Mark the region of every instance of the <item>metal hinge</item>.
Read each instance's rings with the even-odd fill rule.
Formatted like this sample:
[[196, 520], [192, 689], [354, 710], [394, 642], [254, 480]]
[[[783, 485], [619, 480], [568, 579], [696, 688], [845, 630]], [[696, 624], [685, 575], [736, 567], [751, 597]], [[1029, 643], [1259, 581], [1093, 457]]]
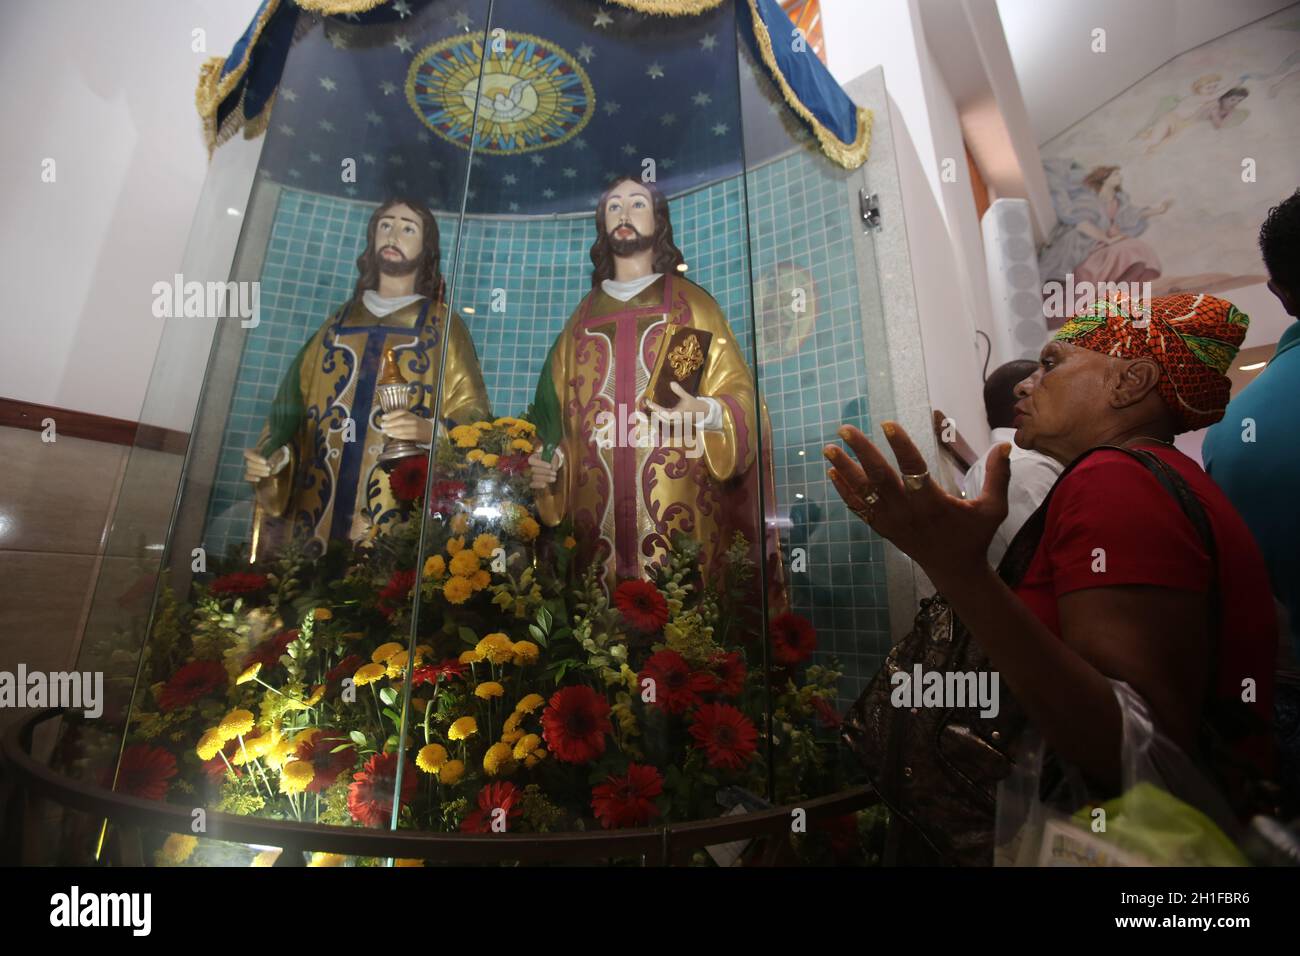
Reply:
[[863, 220], [869, 229], [877, 230], [881, 229], [879, 201], [877, 193], [867, 193], [865, 189], [859, 189], [861, 215]]

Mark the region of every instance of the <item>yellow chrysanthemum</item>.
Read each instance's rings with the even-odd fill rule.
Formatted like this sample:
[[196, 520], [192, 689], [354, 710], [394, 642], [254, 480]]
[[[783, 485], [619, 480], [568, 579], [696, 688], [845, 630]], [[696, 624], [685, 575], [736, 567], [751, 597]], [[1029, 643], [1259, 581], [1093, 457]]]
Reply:
[[515, 710], [522, 713], [530, 714], [545, 703], [545, 699], [540, 695], [535, 693], [531, 693], [522, 698], [516, 706]]
[[292, 795], [304, 792], [315, 776], [315, 770], [313, 765], [310, 761], [300, 760], [293, 760], [283, 766], [280, 772], [280, 789], [282, 793]]
[[481, 460], [481, 464], [486, 467], [491, 468], [496, 466], [499, 460], [499, 455], [495, 454], [485, 454]]
[[219, 729], [215, 728], [207, 731], [202, 735], [196, 747], [196, 751], [201, 760], [207, 761], [215, 758], [225, 744], [227, 738], [223, 736]]
[[531, 452], [533, 445], [532, 441], [522, 438], [515, 438], [510, 443], [509, 447], [512, 449], [527, 452]]
[[480, 558], [471, 550], [466, 549], [459, 552], [453, 556], [449, 564], [449, 570], [454, 575], [468, 577], [480, 569]]
[[[399, 677], [405, 672], [409, 656], [409, 652], [404, 649], [388, 659], [386, 672], [388, 677], [394, 679]], [[422, 661], [418, 654], [414, 666], [419, 667]]]
[[446, 764], [448, 757], [447, 751], [441, 744], [431, 743], [423, 747], [418, 753], [416, 759], [416, 764], [418, 768], [426, 773], [435, 774]]
[[394, 655], [403, 650], [403, 644], [396, 642], [386, 642], [375, 649], [372, 655], [372, 662], [377, 663], [387, 662]]
[[465, 765], [461, 760], [453, 759], [444, 764], [440, 770], [439, 777], [442, 783], [448, 785], [452, 785], [460, 781], [464, 775], [465, 771]]
[[512, 416], [502, 416], [495, 419], [492, 424], [496, 428], [509, 427], [515, 425], [519, 420]]
[[269, 748], [265, 755], [266, 762], [272, 769], [278, 769], [284, 766], [296, 752], [296, 745], [292, 740], [285, 738], [278, 741]]
[[545, 750], [538, 750], [527, 756], [524, 761], [525, 767], [530, 769], [536, 766], [541, 760], [545, 758], [546, 754]]
[[516, 710], [507, 716], [503, 725], [503, 734], [509, 734], [517, 731], [521, 722], [525, 719], [526, 715], [518, 710]]
[[354, 676], [354, 684], [357, 686], [363, 686], [373, 683], [386, 675], [386, 666], [377, 662], [364, 665], [357, 670]]
[[236, 684], [241, 685], [250, 681], [256, 678], [262, 668], [262, 662], [255, 662], [241, 672], [236, 679]]
[[541, 739], [539, 735], [530, 733], [523, 736], [515, 745], [513, 751], [513, 756], [518, 760], [523, 760], [541, 746]]
[[485, 560], [491, 558], [496, 548], [500, 547], [500, 543], [497, 537], [489, 533], [482, 533], [477, 536], [473, 543], [473, 551], [481, 558]]
[[504, 692], [504, 687], [499, 683], [495, 681], [486, 681], [477, 685], [474, 691], [475, 696], [486, 700], [503, 696]]
[[330, 609], [323, 607], [319, 607], [313, 611], [315, 621], [327, 621], [332, 619], [333, 615]]
[[525, 736], [525, 732], [520, 729], [512, 729], [507, 731], [503, 731], [501, 738], [502, 742], [508, 744], [513, 745]]
[[158, 852], [159, 857], [167, 864], [178, 865], [185, 862], [192, 855], [198, 844], [198, 838], [192, 835], [174, 833], [169, 835]]
[[463, 512], [459, 512], [451, 518], [450, 524], [450, 528], [453, 534], [457, 536], [463, 536], [469, 531], [470, 523], [470, 519], [469, 515]]
[[483, 656], [478, 651], [473, 649], [469, 649], [461, 653], [458, 658], [459, 663], [466, 664], [470, 664], [477, 663], [483, 660]]
[[255, 868], [266, 867], [273, 867], [275, 863], [282, 851], [278, 849], [260, 851], [251, 861], [250, 866]]
[[244, 747], [252, 757], [264, 757], [276, 743], [277, 739], [272, 733], [266, 732], [254, 737], [246, 737], [244, 741]]
[[469, 579], [472, 589], [476, 592], [485, 589], [491, 582], [491, 576], [489, 572], [481, 569], [473, 574]]
[[515, 664], [524, 665], [534, 663], [539, 659], [540, 653], [540, 648], [535, 643], [526, 640], [517, 642], [512, 645], [512, 652]]
[[518, 531], [521, 537], [528, 541], [535, 539], [540, 531], [540, 527], [537, 521], [530, 516], [521, 518], [518, 524]]
[[254, 725], [254, 715], [246, 709], [234, 709], [226, 715], [218, 726], [218, 730], [224, 740], [230, 740], [248, 733]]
[[304, 702], [309, 706], [315, 706], [323, 697], [327, 688], [327, 684], [319, 684], [314, 687], [310, 696]]
[[535, 434], [536, 427], [533, 423], [522, 420], [516, 420], [508, 430], [508, 435], [513, 438]]
[[449, 603], [456, 605], [462, 604], [472, 596], [474, 589], [470, 579], [459, 576], [453, 576], [446, 583], [443, 590], [444, 596]]
[[317, 852], [312, 855], [307, 867], [338, 867], [344, 865], [346, 858], [343, 854]]
[[451, 724], [448, 733], [449, 740], [463, 740], [477, 733], [478, 729], [476, 719], [472, 716], [466, 716], [458, 719]]
[[576, 547], [576, 539], [570, 535], [565, 537], [563, 544], [566, 549], [572, 549]]
[[309, 742], [322, 732], [319, 727], [308, 727], [297, 734], [292, 738], [295, 746]]
[[465, 543], [463, 537], [456, 537], [448, 540], [446, 547], [447, 553], [453, 557], [464, 549]]
[[446, 574], [446, 566], [444, 558], [440, 555], [433, 555], [426, 559], [422, 575], [426, 578], [440, 579]]
[[513, 657], [513, 645], [508, 636], [503, 633], [498, 632], [487, 635], [479, 641], [475, 649], [493, 664], [502, 664], [510, 662]]
[[500, 742], [488, 748], [484, 755], [483, 766], [486, 773], [490, 776], [509, 775], [514, 769], [514, 762], [510, 745]]
[[477, 461], [481, 460], [485, 453], [481, 448], [475, 448], [466, 454], [466, 458], [471, 461]]
[[449, 433], [449, 437], [459, 448], [474, 448], [478, 443], [480, 435], [479, 429], [475, 427], [467, 425], [455, 426]]

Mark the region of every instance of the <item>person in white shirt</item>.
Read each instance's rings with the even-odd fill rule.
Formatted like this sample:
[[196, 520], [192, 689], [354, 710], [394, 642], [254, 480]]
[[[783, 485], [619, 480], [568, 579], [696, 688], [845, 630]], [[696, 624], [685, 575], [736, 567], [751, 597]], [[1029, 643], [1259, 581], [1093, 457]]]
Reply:
[[[988, 560], [996, 569], [1015, 534], [1042, 502], [1065, 466], [1046, 455], [1019, 447], [1014, 440], [1016, 429], [1014, 405], [1018, 400], [1015, 394], [1016, 385], [1036, 372], [1037, 363], [1031, 360], [1016, 360], [1000, 366], [989, 375], [984, 387], [984, 401], [989, 424], [992, 430], [993, 449], [1005, 442], [1011, 442], [1010, 464], [1011, 476], [1007, 496], [1009, 513], [995, 533], [988, 550]], [[983, 486], [988, 458], [987, 454], [970, 467], [963, 484], [963, 494], [967, 499], [979, 496]]]

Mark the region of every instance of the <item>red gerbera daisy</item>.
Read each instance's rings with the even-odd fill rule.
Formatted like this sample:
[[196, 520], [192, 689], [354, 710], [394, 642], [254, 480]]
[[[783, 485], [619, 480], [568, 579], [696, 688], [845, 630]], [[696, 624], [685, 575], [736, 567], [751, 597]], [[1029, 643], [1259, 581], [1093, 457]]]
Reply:
[[[115, 791], [122, 794], [153, 800], [163, 800], [169, 788], [169, 779], [177, 774], [176, 757], [164, 748], [143, 744], [136, 744], [129, 747], [123, 752], [117, 776]], [[112, 783], [112, 770], [108, 769], [106, 785]]]
[[258, 645], [245, 659], [243, 665], [245, 669], [259, 662], [267, 669], [277, 666], [281, 658], [286, 652], [288, 645], [299, 637], [300, 631], [295, 628], [280, 631], [271, 638]]
[[579, 685], [556, 690], [541, 717], [544, 738], [550, 750], [562, 761], [579, 764], [588, 762], [600, 756], [605, 751], [605, 735], [613, 731], [609, 716], [610, 708], [606, 698], [587, 686]]
[[296, 747], [297, 759], [310, 762], [316, 772], [307, 788], [308, 792], [320, 792], [332, 785], [341, 773], [354, 766], [356, 755], [355, 748], [351, 746], [335, 751], [341, 745], [350, 743], [348, 735], [341, 731], [323, 728]]
[[787, 612], [773, 619], [769, 626], [774, 660], [779, 664], [789, 666], [798, 664], [811, 657], [816, 647], [816, 632], [811, 622], [800, 616]]
[[215, 579], [210, 586], [210, 594], [215, 597], [233, 597], [244, 596], [257, 593], [265, 589], [270, 583], [266, 576], [250, 572], [234, 572]]
[[640, 684], [644, 689], [646, 678], [653, 680], [653, 703], [666, 709], [669, 713], [680, 714], [699, 702], [701, 693], [708, 693], [716, 689], [717, 683], [713, 677], [705, 671], [692, 673], [685, 659], [676, 651], [665, 649], [647, 659], [639, 675]]
[[522, 474], [528, 470], [527, 455], [520, 453], [500, 457], [496, 465], [497, 469], [506, 474], [511, 475], [517, 475]]
[[450, 515], [457, 507], [459, 501], [466, 491], [466, 485], [461, 482], [445, 480], [434, 481], [430, 491], [429, 514], [438, 513], [445, 517]]
[[417, 687], [425, 683], [436, 683], [440, 678], [449, 680], [463, 677], [468, 669], [467, 665], [460, 663], [456, 658], [450, 658], [439, 664], [420, 667], [415, 670], [412, 675], [412, 686]]
[[726, 704], [713, 703], [701, 705], [695, 713], [689, 732], [695, 739], [697, 747], [705, 750], [709, 765], [717, 768], [735, 770], [741, 768], [754, 752], [757, 739], [757, 730], [749, 719], [735, 707]]
[[401, 570], [393, 572], [384, 588], [378, 594], [377, 609], [386, 617], [391, 617], [398, 609], [397, 604], [406, 601], [416, 582], [416, 575], [414, 570]]
[[326, 684], [332, 684], [345, 678], [353, 676], [357, 670], [365, 661], [360, 655], [352, 654], [346, 657], [326, 673]]
[[663, 780], [658, 770], [652, 766], [630, 763], [626, 775], [621, 777], [609, 776], [606, 782], [592, 788], [592, 807], [597, 817], [605, 828], [644, 826], [660, 814], [654, 800], [663, 792]]
[[195, 661], [181, 667], [167, 682], [160, 696], [159, 705], [160, 712], [169, 712], [185, 706], [224, 688], [227, 682], [227, 675], [223, 665], [215, 661]]
[[711, 663], [718, 679], [717, 693], [733, 697], [739, 695], [743, 689], [747, 673], [744, 662], [739, 652], [734, 651], [714, 658]]
[[[348, 808], [353, 818], [365, 826], [378, 827], [390, 823], [398, 757], [397, 753], [385, 753], [372, 756], [361, 771], [356, 772], [348, 794]], [[416, 793], [416, 768], [408, 761], [404, 767], [400, 804], [408, 803]]]
[[637, 580], [628, 580], [618, 585], [614, 594], [614, 603], [631, 626], [643, 632], [655, 632], [661, 630], [668, 620], [668, 607], [662, 594], [649, 582]]
[[494, 821], [503, 817], [495, 811], [500, 810], [505, 812], [506, 831], [509, 829], [509, 820], [518, 817], [522, 812], [522, 807], [515, 804], [520, 793], [513, 783], [498, 781], [484, 786], [477, 797], [478, 809], [470, 812], [462, 821], [460, 829], [465, 832], [502, 832], [491, 829]]
[[401, 502], [412, 502], [424, 495], [428, 472], [427, 459], [422, 455], [406, 457], [389, 473], [389, 484], [394, 498]]

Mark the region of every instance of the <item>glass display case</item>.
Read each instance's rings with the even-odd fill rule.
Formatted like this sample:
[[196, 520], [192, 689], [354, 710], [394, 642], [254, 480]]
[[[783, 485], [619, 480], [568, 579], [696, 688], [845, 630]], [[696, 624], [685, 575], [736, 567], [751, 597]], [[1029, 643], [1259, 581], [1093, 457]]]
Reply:
[[[217, 148], [201, 214], [240, 224], [234, 258], [204, 229], [192, 238], [147, 397], [154, 438], [133, 449], [77, 668], [106, 673], [109, 704], [99, 720], [66, 721], [56, 756], [64, 773], [193, 813], [226, 813], [334, 827], [512, 835], [614, 832], [796, 806], [845, 791], [856, 779], [837, 739], [839, 719], [890, 647], [883, 543], [847, 512], [828, 482], [820, 451], [845, 421], [869, 430], [894, 409], [869, 233], [858, 208], [866, 173], [833, 160], [765, 59], [755, 5], [719, 3], [691, 16], [658, 16], [586, 0], [408, 0], [362, 16], [298, 16], [249, 187]], [[876, 820], [869, 811], [792, 825], [794, 855], [807, 861], [867, 862]], [[197, 834], [144, 840], [145, 862], [269, 863], [276, 850]], [[84, 860], [112, 845], [113, 829], [85, 819], [63, 831], [63, 858]], [[186, 314], [189, 282], [226, 287], [248, 310]], [[695, 853], [695, 862], [728, 864], [744, 853], [744, 841]], [[485, 844], [483, 862], [512, 857]]]

